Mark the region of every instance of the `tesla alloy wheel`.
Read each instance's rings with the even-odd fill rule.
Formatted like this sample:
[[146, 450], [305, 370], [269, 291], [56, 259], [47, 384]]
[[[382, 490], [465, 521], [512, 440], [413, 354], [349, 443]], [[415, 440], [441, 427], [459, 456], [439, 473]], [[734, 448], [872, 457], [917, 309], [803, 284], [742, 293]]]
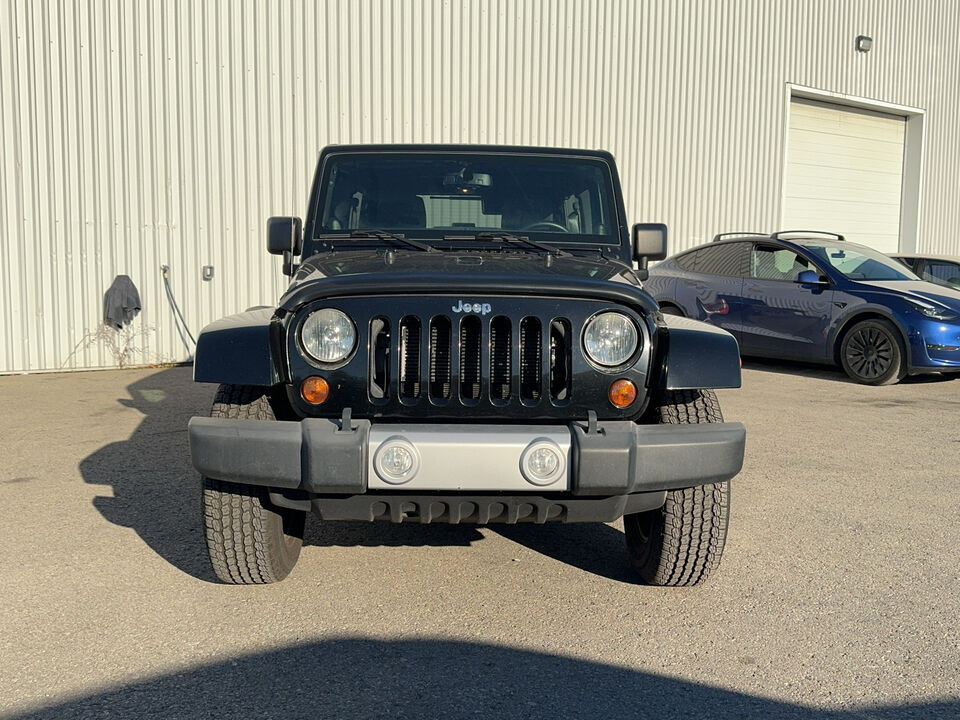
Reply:
[[855, 324], [846, 332], [841, 346], [840, 357], [843, 368], [852, 379], [862, 384], [883, 385], [896, 383], [906, 375], [905, 353], [898, 332], [894, 326], [887, 321], [878, 319], [868, 319]]

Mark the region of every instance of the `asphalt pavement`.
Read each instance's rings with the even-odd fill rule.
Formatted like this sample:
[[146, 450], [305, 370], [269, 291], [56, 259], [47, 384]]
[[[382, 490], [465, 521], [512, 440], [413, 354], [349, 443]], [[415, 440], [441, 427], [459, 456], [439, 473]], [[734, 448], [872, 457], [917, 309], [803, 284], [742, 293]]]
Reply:
[[731, 525], [723, 564], [706, 585], [686, 590], [638, 585], [626, 564], [621, 525], [470, 526], [309, 523], [301, 560], [287, 581], [267, 587], [218, 585], [208, 565], [201, 536], [198, 480], [189, 464], [185, 428], [190, 415], [207, 413], [215, 388], [192, 383], [189, 367], [0, 377], [0, 718], [131, 717], [343, 717], [628, 718], [715, 717], [840, 718], [960, 718], [960, 379], [920, 378], [882, 389], [852, 385], [839, 371], [747, 362], [742, 389], [719, 392], [725, 416], [748, 425], [745, 469], [733, 484]]

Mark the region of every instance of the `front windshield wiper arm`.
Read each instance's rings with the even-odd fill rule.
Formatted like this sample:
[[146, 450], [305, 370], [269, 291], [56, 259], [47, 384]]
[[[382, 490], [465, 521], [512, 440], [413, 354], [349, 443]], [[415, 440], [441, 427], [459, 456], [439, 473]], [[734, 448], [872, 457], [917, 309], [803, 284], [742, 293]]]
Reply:
[[408, 238], [404, 234], [380, 230], [355, 230], [348, 233], [325, 233], [318, 236], [319, 240], [336, 239], [359, 239], [366, 238], [388, 240], [392, 239], [419, 250], [427, 252], [434, 252], [437, 250], [433, 246]]
[[447, 241], [470, 241], [474, 240], [483, 241], [501, 241], [516, 245], [524, 244], [552, 255], [567, 255], [568, 253], [555, 246], [535, 241], [526, 236], [519, 236], [511, 233], [479, 232], [481, 233], [466, 235], [446, 235], [443, 239]]

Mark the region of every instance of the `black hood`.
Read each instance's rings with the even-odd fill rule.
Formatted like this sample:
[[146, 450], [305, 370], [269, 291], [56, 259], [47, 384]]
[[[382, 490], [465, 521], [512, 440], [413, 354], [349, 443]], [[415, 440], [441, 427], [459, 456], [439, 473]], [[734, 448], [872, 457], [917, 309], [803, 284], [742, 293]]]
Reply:
[[534, 252], [500, 251], [425, 251], [398, 249], [394, 250], [336, 251], [316, 255], [302, 262], [280, 304], [289, 309], [315, 297], [361, 293], [404, 294], [426, 287], [431, 292], [456, 294], [466, 289], [538, 295], [550, 293], [569, 294], [563, 290], [576, 288], [575, 295], [606, 294], [596, 290], [619, 285], [619, 292], [647, 310], [657, 307], [641, 288], [640, 281], [631, 267], [619, 261], [595, 254], [590, 256], [566, 254], [560, 256]]
[[639, 286], [639, 282], [630, 267], [617, 260], [596, 256], [586, 257], [569, 254], [554, 256], [541, 253], [508, 251], [500, 252], [443, 251], [427, 252], [402, 249], [391, 251], [337, 251], [316, 255], [303, 262], [293, 281], [294, 285], [325, 277], [384, 273], [388, 274], [435, 273], [446, 275], [467, 273], [479, 276], [502, 275], [556, 275], [622, 282]]

